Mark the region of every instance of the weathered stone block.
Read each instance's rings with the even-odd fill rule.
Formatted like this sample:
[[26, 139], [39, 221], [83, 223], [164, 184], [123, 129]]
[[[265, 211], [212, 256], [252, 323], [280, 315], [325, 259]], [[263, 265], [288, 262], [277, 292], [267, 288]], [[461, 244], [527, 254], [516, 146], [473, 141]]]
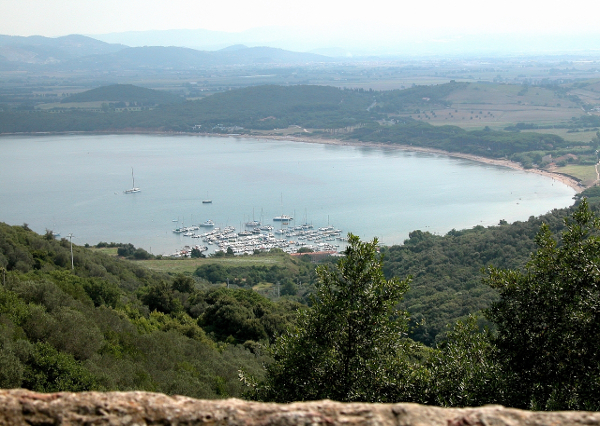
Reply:
[[143, 392], [97, 392], [44, 394], [19, 389], [15, 390], [0, 390], [0, 426], [15, 426], [28, 425], [39, 426], [58, 425], [107, 426], [111, 425], [128, 426], [161, 425], [186, 426], [190, 425], [231, 426], [459, 426], [495, 426], [600, 425], [600, 412], [533, 412], [496, 406], [487, 406], [476, 408], [443, 408], [404, 403], [388, 404], [339, 403], [328, 400], [303, 403], [283, 404], [270, 404], [249, 402], [236, 399], [220, 400], [198, 400], [186, 397]]

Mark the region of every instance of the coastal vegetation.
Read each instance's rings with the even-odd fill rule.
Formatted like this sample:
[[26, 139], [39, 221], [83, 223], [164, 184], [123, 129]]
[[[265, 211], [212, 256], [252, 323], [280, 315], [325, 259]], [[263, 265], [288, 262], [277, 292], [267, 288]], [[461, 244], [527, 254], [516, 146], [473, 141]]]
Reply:
[[406, 313], [394, 308], [408, 289], [409, 279], [401, 281], [397, 278], [385, 279], [381, 266], [381, 259], [377, 253], [377, 240], [363, 244], [358, 237], [350, 235], [345, 255], [334, 269], [322, 266], [317, 269], [319, 279], [311, 300], [311, 308], [300, 310], [296, 325], [288, 332], [279, 337], [271, 348], [271, 353], [274, 359], [267, 367], [267, 377], [264, 383], [254, 386], [255, 397], [265, 401], [286, 402], [290, 401], [331, 399], [341, 401], [391, 402], [397, 398], [396, 389], [406, 382], [406, 357], [401, 355], [405, 346], [409, 347], [401, 336], [407, 328]]
[[[2, 224], [0, 228], [0, 387], [22, 387], [45, 392], [67, 390], [143, 390], [182, 394], [203, 398], [240, 396], [243, 389], [237, 378], [237, 370], [241, 364], [260, 376], [265, 357], [250, 342], [245, 346], [247, 336], [266, 340], [275, 327], [284, 327], [293, 310], [290, 306], [272, 302], [249, 290], [218, 289], [221, 293], [214, 296], [209, 288], [205, 290], [188, 276], [178, 275], [174, 277], [152, 271], [139, 264], [106, 255], [84, 247], [73, 246], [73, 270], [68, 240], [55, 240], [51, 232], [41, 235], [34, 234], [27, 226], [9, 226]], [[246, 331], [232, 336], [212, 333], [210, 326], [220, 318], [237, 318], [235, 325]], [[208, 306], [207, 298], [216, 310], [207, 322], [199, 320]], [[262, 322], [255, 324], [257, 315]]]
[[[508, 159], [527, 168], [550, 168], [574, 177], [588, 186], [596, 180], [594, 166], [597, 160], [599, 118], [592, 113], [550, 124], [519, 122], [503, 126], [471, 126], [453, 116], [461, 114], [455, 103], [474, 93], [471, 83], [451, 82], [443, 84], [384, 91], [339, 88], [330, 86], [304, 85], [283, 86], [271, 85], [252, 86], [187, 101], [170, 93], [128, 85], [105, 86], [65, 97], [51, 108], [9, 108], [0, 112], [0, 133], [87, 131], [183, 132], [209, 134], [286, 135], [307, 138], [330, 138], [337, 140], [430, 148], [496, 159]], [[473, 111], [470, 118], [485, 119], [485, 123], [495, 115], [490, 111]], [[474, 90], [482, 96], [499, 96], [490, 85]], [[569, 102], [591, 110], [592, 105], [585, 106], [574, 98]], [[553, 92], [565, 97], [568, 90], [555, 88]], [[570, 137], [581, 133], [581, 138]]]
[[[595, 262], [598, 190], [586, 190], [587, 202], [522, 222], [450, 232], [443, 237], [415, 230], [403, 246], [381, 247], [353, 239], [346, 258], [316, 268], [307, 255], [293, 258], [278, 251], [245, 261], [244, 257], [195, 259], [172, 261], [194, 265], [182, 273], [159, 272], [161, 259], [127, 261], [118, 255], [102, 253], [106, 248], [73, 246], [73, 270], [68, 239], [56, 240], [51, 232], [38, 236], [26, 226], [0, 225], [0, 387], [26, 387], [37, 391], [84, 390], [147, 390], [209, 398], [245, 395], [259, 399], [280, 400], [298, 399], [300, 395], [279, 387], [296, 372], [301, 375], [313, 370], [293, 369], [311, 350], [322, 365], [322, 376], [307, 376], [307, 397], [330, 397], [345, 400], [403, 400], [451, 406], [496, 403], [539, 409], [569, 408], [596, 409], [582, 372], [558, 368], [551, 377], [531, 372], [548, 370], [541, 362], [557, 365], [575, 355], [579, 371], [593, 370], [597, 357], [569, 327], [596, 327], [588, 313], [594, 299], [576, 296], [595, 292], [586, 264]], [[347, 317], [359, 322], [352, 328], [374, 337], [381, 331], [386, 344], [378, 345], [372, 359], [386, 358], [370, 376], [363, 352], [334, 352]], [[379, 294], [391, 285], [398, 290], [375, 320], [362, 324], [361, 308], [345, 303], [350, 295], [366, 295], [359, 305], [377, 302]], [[329, 372], [352, 367], [352, 373], [364, 376], [362, 384], [350, 390], [341, 382], [330, 388]], [[532, 318], [513, 314], [527, 311], [529, 286], [548, 280], [548, 300], [537, 298], [540, 308], [526, 313]], [[531, 359], [536, 370], [519, 368], [514, 361], [524, 353], [542, 354]], [[356, 285], [368, 285], [363, 293], [344, 290], [341, 277], [355, 277]], [[559, 298], [565, 311], [550, 318], [543, 312]], [[564, 333], [547, 342], [545, 329], [562, 320], [555, 333]], [[531, 327], [532, 339], [514, 342], [510, 338]], [[370, 340], [357, 340], [356, 350], [370, 351]], [[297, 346], [291, 338], [299, 336], [311, 345]], [[546, 270], [555, 263], [561, 267], [560, 275]], [[393, 309], [394, 326], [387, 323], [388, 309]], [[552, 244], [555, 235], [562, 234], [561, 245]], [[587, 254], [579, 258], [571, 257], [574, 252]], [[326, 323], [331, 332], [322, 334]], [[515, 380], [528, 386], [514, 386]]]
[[495, 358], [504, 374], [501, 400], [507, 405], [554, 410], [561, 409], [600, 410], [598, 398], [598, 379], [600, 372], [600, 358], [597, 347], [599, 294], [598, 289], [599, 274], [597, 266], [600, 259], [600, 218], [590, 211], [585, 200], [565, 221], [565, 229], [558, 240], [546, 224], [542, 225], [536, 237], [537, 250], [531, 257], [524, 270], [488, 268], [486, 283], [499, 291], [499, 300], [492, 304], [486, 315], [497, 327], [497, 333], [490, 338], [497, 351]]
[[251, 388], [249, 395], [260, 400], [286, 402], [327, 398], [344, 401], [408, 401], [447, 406], [474, 406], [492, 403], [533, 410], [598, 410], [597, 383], [600, 372], [600, 361], [595, 338], [598, 333], [598, 270], [600, 218], [591, 211], [585, 199], [564, 221], [565, 227], [558, 239], [544, 223], [535, 238], [537, 248], [523, 269], [487, 268], [484, 282], [498, 291], [499, 297], [483, 314], [496, 328], [479, 330], [474, 316], [458, 322], [450, 333], [433, 349], [422, 348], [403, 336], [402, 327], [406, 327], [405, 312], [390, 310], [405, 291], [409, 281], [385, 280], [372, 243], [362, 243], [354, 237], [335, 270], [319, 269], [321, 279], [311, 307], [300, 310], [298, 322], [272, 345], [271, 353], [274, 358], [263, 381], [246, 380]]

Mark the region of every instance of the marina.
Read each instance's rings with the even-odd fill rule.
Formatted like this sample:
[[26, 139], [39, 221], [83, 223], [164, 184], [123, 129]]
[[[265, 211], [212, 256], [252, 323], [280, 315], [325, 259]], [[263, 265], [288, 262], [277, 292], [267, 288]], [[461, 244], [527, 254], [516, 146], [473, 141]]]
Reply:
[[198, 239], [205, 244], [186, 245], [181, 249], [174, 252], [171, 256], [176, 257], [189, 257], [193, 248], [203, 252], [209, 252], [214, 253], [231, 251], [235, 255], [251, 255], [257, 252], [264, 252], [273, 249], [280, 249], [287, 253], [297, 253], [299, 249], [303, 247], [313, 252], [328, 251], [338, 251], [344, 248], [348, 238], [342, 234], [342, 230], [329, 226], [315, 229], [312, 224], [305, 224], [300, 226], [281, 228], [273, 232], [274, 228], [268, 225], [255, 228], [251, 231], [237, 230], [232, 226], [227, 226], [222, 229], [217, 227], [208, 232], [196, 233], [199, 227], [195, 226], [184, 228], [177, 228], [172, 232], [194, 239]]

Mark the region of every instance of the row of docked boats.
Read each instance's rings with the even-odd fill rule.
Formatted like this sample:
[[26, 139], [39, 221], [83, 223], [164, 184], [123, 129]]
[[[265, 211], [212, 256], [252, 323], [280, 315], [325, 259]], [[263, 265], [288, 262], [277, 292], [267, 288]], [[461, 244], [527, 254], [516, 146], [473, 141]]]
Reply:
[[195, 234], [194, 230], [195, 231], [199, 230], [201, 227], [204, 228], [211, 228], [215, 226], [214, 222], [212, 220], [208, 220], [198, 225], [194, 225], [186, 227], [185, 226], [179, 227], [173, 230], [172, 232], [178, 234], [183, 234], [183, 236], [194, 236]]
[[236, 231], [235, 227], [229, 226], [222, 228], [215, 227], [210, 231], [197, 234], [190, 230], [181, 235], [199, 239], [217, 252], [221, 251], [226, 252], [230, 249], [235, 254], [252, 254], [277, 248], [289, 253], [296, 253], [300, 247], [305, 247], [314, 251], [337, 251], [346, 238], [341, 235], [342, 231], [331, 226], [315, 229], [309, 224], [279, 229], [273, 232], [273, 226], [265, 225], [248, 230]]

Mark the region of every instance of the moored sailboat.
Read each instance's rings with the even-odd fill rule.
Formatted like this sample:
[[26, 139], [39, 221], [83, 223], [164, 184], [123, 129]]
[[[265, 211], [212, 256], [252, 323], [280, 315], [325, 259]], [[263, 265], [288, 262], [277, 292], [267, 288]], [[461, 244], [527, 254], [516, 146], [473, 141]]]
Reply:
[[133, 171], [133, 167], [132, 170], [132, 188], [124, 191], [125, 194], [129, 194], [134, 193], [141, 192], [141, 189], [137, 187], [135, 187], [135, 183]]

